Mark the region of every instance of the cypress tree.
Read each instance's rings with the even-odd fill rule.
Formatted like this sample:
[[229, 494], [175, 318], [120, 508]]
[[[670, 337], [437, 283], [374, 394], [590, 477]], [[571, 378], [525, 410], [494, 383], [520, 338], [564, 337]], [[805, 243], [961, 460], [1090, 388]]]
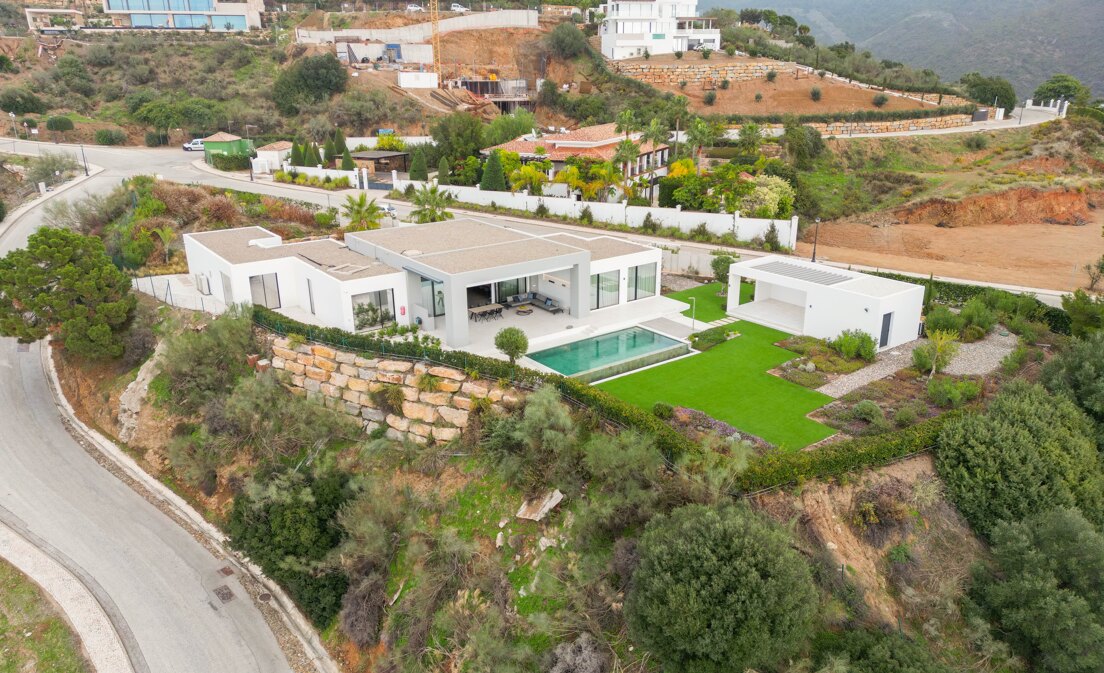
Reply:
[[324, 145], [324, 160], [325, 164], [330, 164], [332, 161], [336, 166], [337, 154], [333, 138], [328, 138]]
[[311, 142], [308, 146], [309, 158], [307, 158], [308, 166], [316, 166], [322, 163], [319, 147], [316, 143]]
[[446, 157], [441, 157], [439, 162], [437, 179], [439, 185], [450, 185], [450, 177], [449, 164]]
[[290, 157], [290, 164], [293, 166], [303, 166], [303, 150], [299, 143], [294, 140], [292, 142], [292, 147]]
[[356, 166], [347, 147], [345, 147], [342, 153], [341, 164], [341, 170], [352, 171], [356, 169]]
[[426, 157], [421, 147], [415, 150], [412, 160], [409, 172], [409, 176], [411, 180], [425, 181], [428, 180], [428, 173]]
[[480, 187], [484, 191], [506, 191], [506, 182], [498, 151], [492, 151], [485, 165]]
[[340, 127], [335, 130], [334, 139], [335, 154], [344, 154], [347, 149], [347, 144], [346, 139]]

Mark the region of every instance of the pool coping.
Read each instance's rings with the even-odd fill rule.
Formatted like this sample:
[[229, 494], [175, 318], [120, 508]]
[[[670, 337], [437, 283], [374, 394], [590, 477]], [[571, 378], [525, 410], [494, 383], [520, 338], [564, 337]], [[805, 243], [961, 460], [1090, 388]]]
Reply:
[[[674, 341], [675, 344], [633, 358], [629, 358], [615, 362], [570, 374], [564, 374], [534, 359], [531, 354], [526, 354], [525, 359], [537, 365], [539, 369], [570, 378], [576, 379], [590, 384], [615, 378], [639, 371], [694, 354], [689, 341], [638, 323], [592, 335], [539, 350], [536, 353], [563, 347], [580, 342], [635, 328], [641, 329]], [[594, 374], [631, 362], [648, 359], [657, 355], [663, 354], [680, 349], [681, 353], [607, 376], [598, 378], [592, 378]]]

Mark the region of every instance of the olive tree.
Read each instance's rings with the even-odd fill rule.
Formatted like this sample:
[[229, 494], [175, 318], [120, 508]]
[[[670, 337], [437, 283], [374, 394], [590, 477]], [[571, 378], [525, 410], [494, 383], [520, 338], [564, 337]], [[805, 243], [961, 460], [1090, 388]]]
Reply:
[[528, 349], [529, 345], [527, 336], [520, 328], [512, 327], [502, 328], [496, 335], [494, 342], [497, 349], [509, 358], [511, 364], [514, 364], [518, 358], [524, 356]]

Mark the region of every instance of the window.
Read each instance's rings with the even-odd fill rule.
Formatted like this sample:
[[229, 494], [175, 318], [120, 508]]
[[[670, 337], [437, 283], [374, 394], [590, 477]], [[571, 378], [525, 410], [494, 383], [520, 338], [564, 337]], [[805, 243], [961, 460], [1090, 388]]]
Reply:
[[210, 24], [213, 31], [244, 31], [247, 29], [246, 20], [244, 15], [212, 15]]
[[422, 278], [421, 283], [421, 306], [428, 312], [431, 317], [439, 317], [445, 315], [445, 299], [443, 289], [443, 284], [428, 279]]
[[148, 9], [154, 11], [165, 11], [169, 9], [168, 4], [168, 0], [146, 0], [148, 5]]
[[654, 296], [656, 293], [657, 265], [654, 263], [630, 267], [628, 277], [627, 302]]
[[165, 14], [131, 14], [131, 27], [144, 27], [161, 28], [169, 26], [169, 15]]
[[619, 271], [615, 270], [591, 276], [590, 291], [590, 306], [592, 310], [619, 304]]
[[191, 11], [195, 12], [204, 11], [214, 11], [214, 5], [213, 0], [187, 0]]
[[268, 274], [253, 276], [249, 278], [252, 303], [256, 305], [260, 305], [272, 309], [277, 309], [281, 307], [277, 274], [272, 273]]
[[497, 283], [496, 282], [497, 298], [500, 302], [511, 296], [528, 292], [527, 277], [523, 277]]
[[203, 28], [208, 26], [208, 18], [202, 15], [176, 14], [173, 17], [174, 26], [178, 28]]
[[184, 12], [189, 11], [189, 4], [188, 0], [169, 0], [169, 10], [176, 12]]
[[393, 290], [389, 288], [384, 290], [374, 291], [353, 295], [351, 299], [355, 315], [355, 308], [360, 305], [370, 304], [379, 309], [379, 316], [380, 324], [393, 321], [395, 316]]

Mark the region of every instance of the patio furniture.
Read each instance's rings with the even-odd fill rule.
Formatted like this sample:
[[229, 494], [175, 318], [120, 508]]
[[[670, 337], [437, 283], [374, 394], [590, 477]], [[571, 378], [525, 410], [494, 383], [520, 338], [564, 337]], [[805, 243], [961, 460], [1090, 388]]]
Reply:
[[534, 311], [531, 305], [525, 304], [518, 307], [515, 312], [517, 316], [524, 316], [531, 315]]
[[530, 292], [509, 296], [505, 304], [509, 309], [526, 305], [539, 307], [551, 313], [556, 314], [563, 312], [563, 308], [556, 300], [536, 292]]
[[490, 304], [477, 307], [469, 308], [469, 316], [472, 320], [477, 321], [497, 319], [502, 317], [502, 312], [506, 307], [501, 304]]

